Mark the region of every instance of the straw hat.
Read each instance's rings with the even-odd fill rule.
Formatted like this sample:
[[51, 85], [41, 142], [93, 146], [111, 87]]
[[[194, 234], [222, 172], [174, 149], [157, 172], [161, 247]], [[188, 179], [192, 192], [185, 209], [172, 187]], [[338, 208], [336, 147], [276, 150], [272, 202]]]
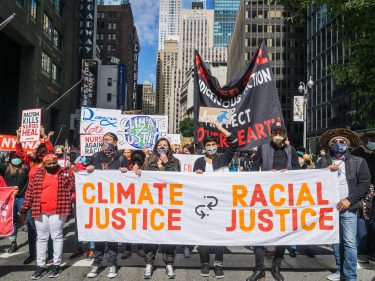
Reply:
[[354, 132], [348, 129], [341, 128], [337, 128], [337, 129], [328, 130], [321, 135], [319, 139], [319, 144], [321, 148], [327, 148], [331, 146], [333, 140], [338, 137], [343, 138], [347, 143], [349, 147], [353, 148], [357, 147], [360, 143], [360, 137]]

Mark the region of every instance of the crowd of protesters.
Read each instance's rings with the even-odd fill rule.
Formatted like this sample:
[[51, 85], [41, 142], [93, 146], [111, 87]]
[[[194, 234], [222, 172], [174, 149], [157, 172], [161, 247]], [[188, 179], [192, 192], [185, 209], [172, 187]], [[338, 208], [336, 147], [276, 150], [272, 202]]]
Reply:
[[[355, 133], [347, 129], [336, 129], [325, 132], [319, 140], [320, 152], [316, 160], [304, 147], [294, 148], [287, 139], [285, 127], [279, 121], [271, 126], [271, 142], [249, 151], [238, 152], [238, 140], [220, 125], [216, 124], [218, 131], [225, 136], [228, 147], [220, 154], [216, 138], [209, 136], [204, 137], [200, 150], [195, 144], [187, 144], [181, 147], [173, 147], [167, 139], [160, 138], [151, 151], [133, 150], [119, 150], [117, 146], [118, 137], [113, 133], [105, 133], [100, 151], [90, 157], [69, 155], [69, 148], [62, 146], [53, 146], [50, 140], [54, 132], [47, 134], [41, 129], [41, 143], [34, 152], [30, 154], [24, 151], [20, 142], [20, 134], [18, 130], [16, 150], [0, 160], [0, 186], [16, 186], [14, 206], [14, 231], [10, 237], [8, 253], [17, 252], [17, 230], [21, 224], [27, 224], [29, 255], [23, 264], [30, 264], [36, 260], [37, 267], [31, 278], [38, 279], [47, 273], [47, 264], [52, 264], [49, 268], [49, 277], [54, 278], [60, 276], [63, 250], [63, 229], [68, 216], [75, 217], [75, 188], [74, 173], [81, 171], [93, 172], [97, 170], [117, 170], [122, 173], [133, 172], [140, 176], [143, 170], [177, 172], [181, 171], [180, 161], [173, 154], [198, 154], [203, 156], [195, 161], [193, 171], [199, 174], [210, 172], [228, 172], [281, 171], [304, 169], [329, 169], [338, 175], [340, 199], [336, 207], [339, 212], [340, 243], [332, 245], [337, 267], [337, 271], [327, 276], [327, 280], [357, 280], [357, 262], [367, 263], [369, 259], [375, 260], [375, 205], [371, 205], [373, 197], [369, 196], [364, 200], [371, 190], [370, 186], [375, 184], [375, 131], [367, 132], [360, 137]], [[88, 241], [87, 258], [94, 260], [86, 277], [95, 278], [100, 272], [105, 254], [109, 269], [107, 278], [115, 278], [118, 273], [118, 243], [102, 241], [96, 243]], [[176, 251], [176, 245], [136, 244], [137, 252], [145, 260], [144, 279], [152, 278], [154, 261], [158, 250], [163, 253], [167, 278], [172, 279], [177, 275], [173, 267]], [[224, 247], [199, 246], [202, 276], [206, 277], [210, 276], [210, 250], [214, 251], [214, 276], [219, 279], [224, 277], [223, 265]], [[284, 281], [281, 266], [286, 248], [291, 257], [296, 257], [296, 245], [278, 245], [274, 251], [271, 273], [275, 280]], [[265, 246], [253, 247], [255, 255], [254, 273], [245, 280], [250, 281], [262, 280], [266, 275], [264, 261], [267, 250]], [[76, 249], [71, 255], [71, 259], [83, 256], [83, 244], [78, 239], [76, 223], [74, 241]], [[132, 244], [125, 244], [125, 251], [120, 257], [124, 259], [131, 257]], [[189, 259], [193, 245], [184, 245], [184, 256]], [[309, 246], [303, 246], [304, 253], [312, 258], [316, 257]]]

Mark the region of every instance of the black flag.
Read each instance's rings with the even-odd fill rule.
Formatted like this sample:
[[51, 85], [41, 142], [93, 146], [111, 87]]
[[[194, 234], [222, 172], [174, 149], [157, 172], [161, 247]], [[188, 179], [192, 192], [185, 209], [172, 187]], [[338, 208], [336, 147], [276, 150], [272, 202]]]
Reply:
[[232, 122], [228, 125], [222, 125], [238, 138], [240, 150], [246, 150], [270, 142], [271, 138], [270, 128], [272, 124], [278, 121], [283, 122], [281, 107], [270, 62], [267, 55], [266, 45], [263, 41], [252, 60], [238, 77], [221, 88], [216, 78], [212, 76], [197, 51], [195, 51], [195, 62], [194, 85], [195, 89], [194, 98], [194, 135], [196, 143], [201, 143], [204, 137], [210, 135], [217, 137], [219, 147], [227, 147], [226, 138], [218, 132], [212, 124], [198, 121], [200, 107], [206, 107], [232, 110]]

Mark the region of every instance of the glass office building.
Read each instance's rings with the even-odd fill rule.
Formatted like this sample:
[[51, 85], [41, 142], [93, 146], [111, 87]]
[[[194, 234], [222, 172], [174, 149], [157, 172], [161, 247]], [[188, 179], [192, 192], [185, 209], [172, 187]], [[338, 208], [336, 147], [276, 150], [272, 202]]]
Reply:
[[215, 0], [213, 1], [207, 1], [207, 6], [212, 6], [212, 2], [214, 2], [214, 25], [215, 23], [214, 30], [214, 47], [228, 47], [234, 28], [236, 21], [237, 13], [239, 9], [240, 4], [241, 0]]

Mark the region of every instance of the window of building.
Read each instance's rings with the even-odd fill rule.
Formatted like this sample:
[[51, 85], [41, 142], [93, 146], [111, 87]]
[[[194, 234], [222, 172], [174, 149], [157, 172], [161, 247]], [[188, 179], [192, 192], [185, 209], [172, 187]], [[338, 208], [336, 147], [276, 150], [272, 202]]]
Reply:
[[97, 25], [98, 29], [104, 29], [105, 27], [105, 23], [103, 22], [97, 22]]
[[107, 85], [108, 86], [112, 86], [112, 78], [108, 78]]
[[54, 46], [60, 50], [62, 50], [62, 38], [58, 31], [55, 28], [53, 31], [53, 38]]
[[61, 79], [61, 70], [56, 64], [52, 63], [51, 74], [52, 74], [52, 78], [55, 82], [60, 83]]
[[52, 26], [52, 22], [51, 20], [45, 12], [43, 15], [43, 29], [48, 35], [52, 37], [52, 30], [53, 30]]
[[107, 93], [107, 102], [111, 102], [112, 101], [112, 97], [111, 93]]
[[44, 52], [42, 52], [42, 59], [41, 66], [43, 71], [48, 74], [48, 76], [50, 75], [51, 71], [51, 58]]
[[31, 0], [30, 14], [33, 19], [36, 20], [37, 20], [37, 19], [39, 15], [39, 4], [37, 0]]
[[62, 5], [61, 0], [53, 0], [53, 3], [55, 11], [59, 16], [62, 16]]

